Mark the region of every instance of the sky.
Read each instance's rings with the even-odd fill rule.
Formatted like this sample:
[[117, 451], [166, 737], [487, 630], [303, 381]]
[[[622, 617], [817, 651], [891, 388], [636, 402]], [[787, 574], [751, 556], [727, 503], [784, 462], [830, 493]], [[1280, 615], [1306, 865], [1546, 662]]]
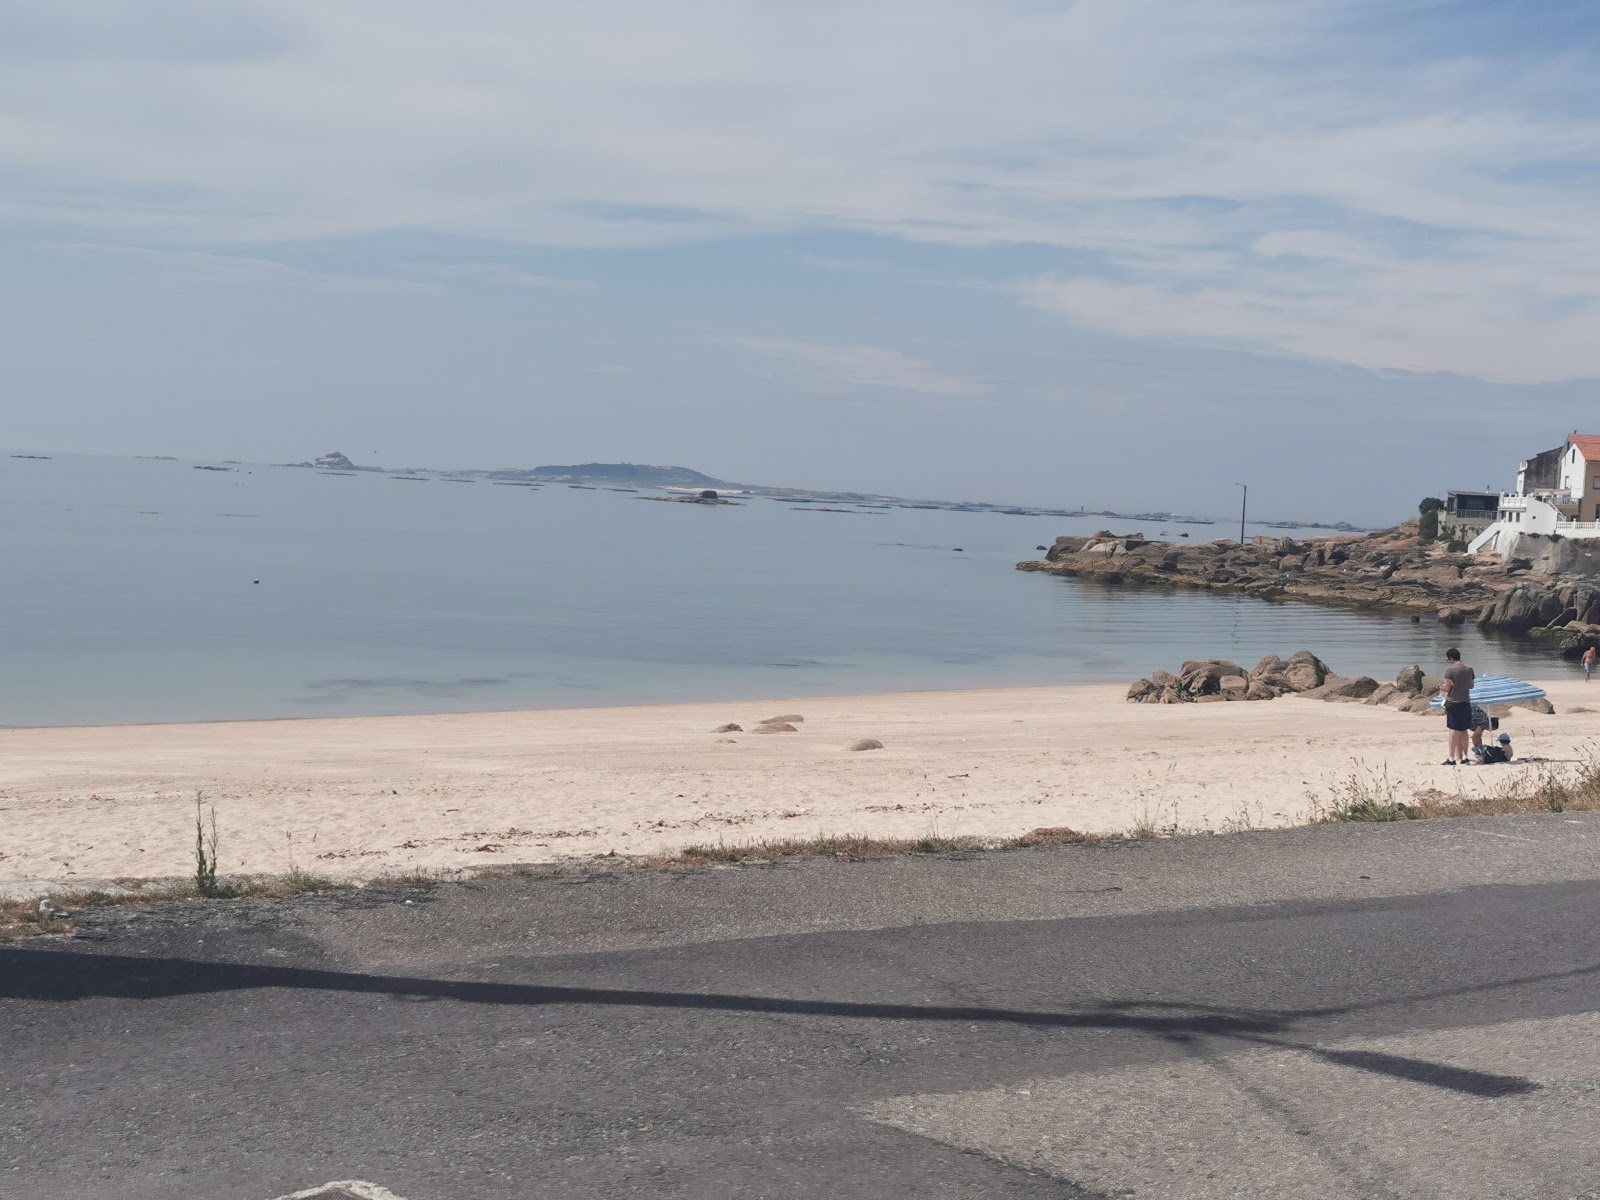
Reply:
[[426, 2], [393, 0], [0, 0], [0, 444], [13, 449], [289, 461], [336, 449], [371, 466], [493, 467], [594, 460], [682, 464], [728, 480], [1057, 506], [1229, 513], [1243, 481], [1262, 516], [1387, 523], [1449, 487], [1511, 486], [1519, 460], [1600, 419], [1600, 6], [1588, 0], [939, 0]]

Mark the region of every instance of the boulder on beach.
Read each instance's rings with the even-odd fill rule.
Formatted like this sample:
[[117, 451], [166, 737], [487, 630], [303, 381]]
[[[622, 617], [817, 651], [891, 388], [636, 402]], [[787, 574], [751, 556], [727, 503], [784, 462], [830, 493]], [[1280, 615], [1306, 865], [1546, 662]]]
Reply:
[[765, 724], [796, 723], [804, 723], [804, 717], [797, 714], [787, 714], [768, 718], [761, 723]]
[[1275, 674], [1282, 674], [1285, 670], [1286, 664], [1282, 658], [1275, 654], [1264, 656], [1251, 670], [1250, 675], [1251, 680], [1259, 680]]
[[1323, 685], [1304, 694], [1316, 699], [1349, 701], [1364, 700], [1378, 691], [1380, 686], [1376, 680], [1365, 676], [1351, 678], [1329, 675]]
[[1509, 702], [1509, 706], [1523, 708], [1538, 713], [1552, 716], [1556, 711], [1552, 703], [1546, 698], [1541, 698], [1513, 701]]
[[883, 743], [876, 739], [867, 738], [855, 740], [846, 747], [847, 751], [857, 752], [884, 749]]
[[1248, 675], [1245, 670], [1229, 660], [1219, 659], [1205, 659], [1184, 661], [1179, 670], [1179, 688], [1197, 698], [1203, 696], [1235, 691], [1242, 693], [1248, 688]]
[[716, 733], [743, 732], [741, 725], [734, 723], [728, 723], [714, 729], [712, 732]]
[[751, 732], [759, 734], [768, 734], [786, 732], [798, 732], [795, 726], [786, 722], [764, 722]]
[[1302, 649], [1295, 652], [1284, 666], [1283, 672], [1296, 691], [1306, 692], [1322, 686], [1326, 681], [1330, 673], [1326, 663], [1307, 650]]
[[[1393, 683], [1381, 682], [1368, 676], [1345, 677], [1334, 672], [1323, 660], [1303, 649], [1286, 661], [1273, 654], [1263, 658], [1247, 673], [1229, 660], [1215, 658], [1184, 661], [1177, 676], [1162, 670], [1129, 685], [1125, 698], [1130, 703], [1165, 704], [1268, 700], [1295, 693], [1311, 699], [1392, 707], [1404, 711], [1437, 712], [1428, 705], [1439, 684], [1438, 678], [1424, 675], [1416, 664], [1401, 670]], [[1529, 708], [1544, 702], [1531, 702]]]

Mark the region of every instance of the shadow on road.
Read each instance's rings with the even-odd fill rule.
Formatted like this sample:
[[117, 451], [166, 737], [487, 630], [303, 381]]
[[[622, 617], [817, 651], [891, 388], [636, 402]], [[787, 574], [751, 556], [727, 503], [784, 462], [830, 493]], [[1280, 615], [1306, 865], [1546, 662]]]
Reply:
[[[1111, 1001], [1063, 1012], [984, 1007], [801, 999], [725, 993], [677, 992], [434, 979], [299, 968], [73, 952], [0, 949], [0, 999], [57, 1002], [102, 998], [142, 1001], [191, 995], [265, 989], [376, 994], [405, 999], [522, 1006], [589, 1006], [738, 1012], [852, 1019], [1013, 1024], [1040, 1029], [1128, 1030], [1182, 1043], [1210, 1037], [1308, 1053], [1334, 1064], [1476, 1096], [1489, 1097], [1533, 1091], [1538, 1085], [1521, 1077], [1488, 1073], [1384, 1053], [1322, 1048], [1290, 1038], [1297, 1024], [1319, 1017], [1378, 1004], [1281, 1011], [1142, 1001]], [[1380, 1004], [1398, 1004], [1600, 973], [1600, 965], [1446, 991], [1433, 995], [1395, 997]]]

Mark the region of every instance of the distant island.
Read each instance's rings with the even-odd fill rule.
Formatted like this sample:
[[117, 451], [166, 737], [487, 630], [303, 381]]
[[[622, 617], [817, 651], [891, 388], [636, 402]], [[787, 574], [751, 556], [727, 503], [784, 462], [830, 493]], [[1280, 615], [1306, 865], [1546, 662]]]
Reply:
[[[548, 464], [529, 468], [479, 469], [446, 471], [417, 467], [394, 470], [359, 466], [337, 450], [308, 461], [279, 465], [330, 472], [373, 472], [408, 479], [488, 480], [505, 483], [564, 483], [575, 487], [606, 486], [617, 488], [650, 487], [671, 491], [690, 490], [759, 497], [797, 505], [849, 503], [863, 509], [897, 508], [954, 511], [990, 512], [1002, 515], [1066, 518], [1089, 517], [1171, 524], [1216, 525], [1213, 519], [1165, 512], [1122, 513], [1106, 510], [1045, 508], [972, 501], [925, 500], [870, 493], [814, 490], [728, 482], [682, 466], [621, 463]], [[1340, 532], [1365, 532], [1361, 528], [1345, 522], [1332, 523], [1255, 520], [1254, 525], [1267, 528], [1325, 529]]]
[[[529, 477], [554, 481], [638, 485], [661, 487], [720, 488], [724, 489], [737, 487], [688, 468], [624, 463], [587, 463], [571, 465], [546, 465], [534, 467], [527, 473]], [[496, 476], [514, 474], [496, 472]]]
[[313, 460], [304, 462], [281, 464], [289, 467], [344, 471], [368, 470], [377, 473], [385, 473], [382, 468], [362, 468], [355, 465], [342, 453], [335, 451], [320, 456]]

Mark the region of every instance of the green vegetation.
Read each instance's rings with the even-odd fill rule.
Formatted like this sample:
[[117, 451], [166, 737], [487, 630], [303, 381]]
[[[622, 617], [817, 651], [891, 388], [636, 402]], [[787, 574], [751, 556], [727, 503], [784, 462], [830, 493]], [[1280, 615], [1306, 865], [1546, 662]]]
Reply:
[[1429, 544], [1438, 540], [1439, 532], [1439, 513], [1445, 508], [1445, 502], [1437, 497], [1426, 497], [1419, 503], [1418, 510], [1420, 515], [1419, 524], [1419, 540], [1424, 544]]
[[196, 794], [196, 831], [195, 854], [196, 866], [193, 880], [196, 893], [203, 898], [228, 898], [234, 894], [231, 888], [218, 880], [217, 869], [218, 833], [214, 805], [210, 812], [209, 831], [206, 827], [202, 810], [202, 795]]

